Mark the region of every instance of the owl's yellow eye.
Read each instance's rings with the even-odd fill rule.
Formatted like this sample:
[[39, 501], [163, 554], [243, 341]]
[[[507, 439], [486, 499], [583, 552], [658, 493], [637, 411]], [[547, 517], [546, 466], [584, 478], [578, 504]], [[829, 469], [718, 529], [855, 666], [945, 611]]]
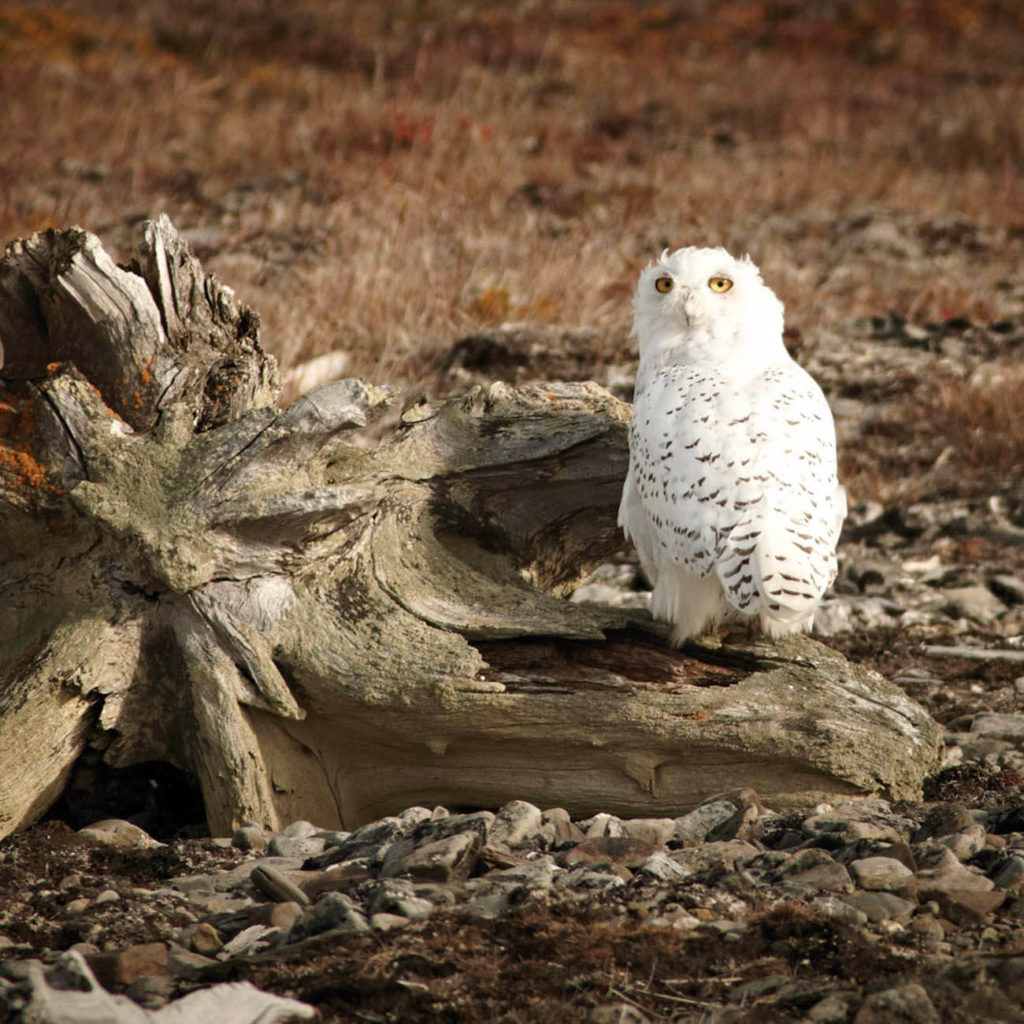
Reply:
[[733, 286], [733, 281], [727, 277], [719, 276], [709, 278], [708, 285], [711, 290], [718, 293], [723, 293], [729, 291]]
[[674, 282], [672, 278], [667, 276], [656, 278], [655, 285], [657, 291], [663, 294], [670, 292], [673, 288]]

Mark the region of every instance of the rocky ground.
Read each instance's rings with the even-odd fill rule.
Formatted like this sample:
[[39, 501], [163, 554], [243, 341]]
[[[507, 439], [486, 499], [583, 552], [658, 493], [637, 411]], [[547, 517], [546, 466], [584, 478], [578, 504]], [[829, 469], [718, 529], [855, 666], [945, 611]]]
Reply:
[[[498, 810], [417, 807], [346, 833], [296, 821], [275, 836], [247, 826], [231, 837], [202, 839], [195, 794], [168, 770], [115, 777], [87, 764], [50, 820], [0, 843], [0, 1003], [11, 1021], [80, 1019], [64, 1004], [94, 984], [121, 997], [103, 1020], [136, 1020], [124, 1014], [194, 1005], [175, 1001], [225, 991], [240, 1021], [282, 1019], [317, 1010], [324, 1021], [682, 1022], [803, 1020], [821, 1022], [1024, 1021], [1024, 619], [1024, 510], [1012, 482], [952, 481], [944, 498], [940, 458], [928, 494], [853, 507], [843, 536], [840, 575], [821, 615], [822, 640], [897, 681], [947, 727], [946, 765], [914, 804], [871, 799], [780, 814], [758, 801], [756, 780], [673, 819], [623, 820], [604, 814], [574, 822], [565, 810], [514, 802]], [[877, 400], [882, 380], [902, 375], [904, 395], [936, 375], [939, 361], [963, 379], [1012, 355], [1024, 338], [1024, 321], [992, 325], [957, 323], [916, 328], [882, 317], [842, 327], [843, 373], [832, 377], [821, 346], [804, 357], [831, 394], [843, 445], [863, 454], [879, 421], [888, 423], [888, 458], [905, 460], [909, 474], [949, 440], [914, 428], [912, 403]], [[518, 380], [539, 348], [557, 363], [560, 343], [550, 335], [512, 327], [457, 344], [446, 368], [453, 388], [496, 377]], [[634, 560], [626, 552], [581, 587], [574, 598], [642, 605], [648, 600]], [[251, 1004], [223, 985], [243, 981], [286, 1001]], [[605, 382], [628, 398], [630, 367], [609, 368]], [[112, 810], [138, 823], [93, 820]]]

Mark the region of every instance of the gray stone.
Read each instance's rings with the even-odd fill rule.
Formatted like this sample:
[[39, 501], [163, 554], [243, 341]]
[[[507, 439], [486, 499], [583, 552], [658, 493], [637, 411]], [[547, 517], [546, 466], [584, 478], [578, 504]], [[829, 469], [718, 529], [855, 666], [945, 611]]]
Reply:
[[583, 831], [576, 824], [572, 822], [568, 811], [560, 807], [546, 809], [542, 814], [542, 832], [552, 844], [559, 844], [567, 842], [580, 842], [584, 837]]
[[841, 921], [859, 928], [868, 922], [868, 918], [865, 912], [850, 904], [844, 899], [834, 896], [824, 896], [815, 899], [812, 905], [830, 919]]
[[1015, 855], [1010, 857], [998, 870], [992, 877], [994, 887], [1011, 895], [1017, 896], [1024, 892], [1024, 858]]
[[807, 1018], [815, 1024], [843, 1024], [848, 1018], [849, 1008], [846, 1002], [837, 995], [829, 995], [819, 1001], [808, 1011]]
[[295, 942], [312, 935], [327, 931], [339, 930], [344, 933], [365, 934], [371, 930], [366, 918], [356, 904], [345, 894], [338, 892], [328, 892], [314, 906], [307, 908], [293, 926], [288, 935], [288, 942]]
[[580, 822], [579, 824], [586, 838], [605, 837], [619, 837], [626, 836], [626, 831], [620, 818], [607, 813], [599, 813], [591, 818]]
[[953, 852], [944, 846], [933, 846], [929, 852], [919, 859], [928, 866], [917, 872], [920, 898], [927, 900], [936, 895], [954, 891], [977, 890], [991, 890], [994, 886], [992, 881], [976, 870], [960, 863]]
[[398, 817], [389, 816], [367, 824], [355, 830], [343, 841], [325, 850], [325, 852], [311, 859], [310, 867], [322, 869], [334, 864], [362, 858], [379, 858], [390, 844], [405, 834], [408, 825]]
[[[413, 806], [402, 811], [398, 816], [399, 820], [408, 828], [414, 827], [426, 821], [448, 816], [448, 812], [445, 808], [439, 807], [432, 810], [421, 806]], [[444, 814], [438, 814], [439, 811]]]
[[864, 913], [869, 921], [877, 923], [890, 920], [895, 920], [905, 924], [909, 921], [915, 907], [914, 903], [890, 893], [882, 892], [861, 892], [843, 896], [843, 901], [855, 909]]
[[739, 838], [748, 838], [751, 834], [751, 828], [760, 816], [757, 807], [753, 805], [748, 805], [737, 809], [730, 817], [718, 824], [708, 832], [706, 837], [707, 841], [721, 841]]
[[715, 800], [700, 806], [687, 814], [675, 819], [674, 840], [682, 843], [702, 841], [713, 828], [730, 818], [737, 810], [737, 806], [729, 800]]
[[1011, 604], [1024, 604], [1024, 578], [1007, 574], [1000, 574], [992, 577], [989, 584], [996, 596], [1005, 602]]
[[789, 891], [800, 893], [827, 892], [840, 893], [851, 893], [854, 889], [854, 885], [846, 866], [835, 862], [819, 864], [804, 871], [789, 875], [782, 884], [783, 888]]
[[325, 839], [312, 836], [287, 836], [282, 833], [275, 836], [270, 840], [267, 846], [267, 854], [274, 856], [300, 858], [305, 859], [318, 856], [324, 851], [326, 844]]
[[898, 889], [913, 877], [913, 872], [900, 861], [890, 857], [880, 856], [872, 856], [852, 861], [848, 866], [852, 878], [860, 888], [868, 890], [889, 890]]
[[385, 933], [405, 927], [410, 923], [410, 919], [404, 916], [400, 915], [381, 912], [372, 915], [369, 920], [369, 925], [373, 931]]
[[912, 983], [906, 985], [877, 992], [867, 997], [854, 1018], [854, 1024], [939, 1024], [940, 1018], [926, 991], [920, 984]]
[[512, 849], [534, 839], [542, 826], [542, 812], [538, 807], [526, 801], [516, 800], [505, 805], [498, 811], [488, 833], [488, 840], [492, 843], [503, 843]]
[[441, 839], [416, 845], [410, 840], [401, 840], [389, 847], [384, 857], [379, 877], [388, 878], [407, 874], [414, 878], [445, 883], [466, 880], [475, 865], [481, 842], [480, 835], [476, 831], [460, 832]]
[[243, 851], [249, 851], [260, 852], [266, 848], [267, 840], [263, 830], [260, 826], [253, 824], [247, 824], [236, 829], [232, 837], [232, 846]]
[[970, 733], [1017, 744], [1024, 740], [1024, 714], [1001, 713], [986, 711], [975, 715], [971, 722]]
[[492, 884], [498, 884], [512, 888], [520, 888], [535, 892], [543, 891], [550, 888], [553, 883], [556, 873], [562, 870], [551, 855], [544, 855], [526, 861], [509, 868], [488, 873], [485, 880]]
[[645, 860], [637, 869], [639, 874], [645, 875], [663, 882], [678, 882], [683, 881], [692, 876], [693, 872], [689, 870], [672, 858], [665, 852], [657, 851]]
[[707, 843], [694, 847], [669, 852], [670, 858], [692, 874], [697, 874], [705, 870], [732, 871], [760, 854], [758, 848], [749, 842], [737, 839], [728, 841]]
[[557, 884], [569, 889], [588, 891], [603, 891], [620, 888], [625, 884], [622, 878], [610, 870], [602, 870], [598, 867], [591, 867], [582, 865], [560, 875]]
[[433, 903], [416, 895], [413, 883], [405, 879], [391, 878], [382, 881], [378, 884], [369, 900], [368, 910], [370, 914], [386, 913], [397, 914], [412, 920], [418, 921], [427, 920], [434, 908]]
[[655, 846], [664, 846], [673, 838], [675, 831], [675, 820], [670, 818], [640, 818], [636, 819], [626, 819], [621, 822], [626, 836], [630, 838], [637, 839]]
[[486, 891], [472, 896], [459, 909], [472, 917], [487, 920], [495, 919], [508, 911], [511, 904], [509, 892], [501, 889]]
[[103, 819], [79, 830], [78, 835], [98, 843], [129, 849], [149, 849], [165, 845], [151, 837], [146, 831], [134, 824], [122, 819]]
[[948, 848], [959, 861], [966, 861], [986, 845], [986, 830], [980, 823], [973, 822], [957, 832], [936, 839], [935, 842]]
[[990, 624], [1007, 610], [1006, 605], [996, 597], [988, 587], [979, 585], [944, 589], [943, 594], [947, 602], [947, 611], [954, 616], [964, 616], [984, 624]]
[[297, 820], [290, 823], [278, 832], [278, 836], [283, 836], [287, 838], [306, 838], [314, 836], [321, 830], [316, 826], [309, 822], [304, 820]]

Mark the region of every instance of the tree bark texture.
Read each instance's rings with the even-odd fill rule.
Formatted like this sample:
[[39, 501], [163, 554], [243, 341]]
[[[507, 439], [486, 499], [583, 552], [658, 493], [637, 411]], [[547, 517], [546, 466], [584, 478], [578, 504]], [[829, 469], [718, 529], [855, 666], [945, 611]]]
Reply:
[[33, 821], [59, 796], [84, 745], [99, 745], [112, 765], [164, 759], [198, 776], [214, 835], [250, 819], [273, 827], [299, 817], [346, 828], [415, 803], [493, 806], [515, 797], [571, 809], [646, 816], [678, 813], [735, 784], [754, 785], [766, 802], [782, 806], [844, 795], [912, 796], [937, 764], [940, 730], [902, 691], [808, 638], [672, 648], [644, 615], [565, 601], [576, 582], [621, 546], [614, 516], [626, 467], [629, 407], [594, 384], [489, 385], [440, 403], [412, 403], [383, 437], [368, 428], [395, 400], [391, 390], [350, 379], [322, 386], [280, 411], [275, 362], [259, 345], [259, 319], [199, 264], [166, 218], [146, 224], [131, 267], [117, 267], [95, 237], [80, 230], [44, 233], [7, 247], [0, 273], [0, 835]]

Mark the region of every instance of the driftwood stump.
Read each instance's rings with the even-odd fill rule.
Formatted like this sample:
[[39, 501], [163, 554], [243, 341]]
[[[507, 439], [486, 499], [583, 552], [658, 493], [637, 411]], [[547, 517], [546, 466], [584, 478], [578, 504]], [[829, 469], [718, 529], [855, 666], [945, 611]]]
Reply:
[[491, 385], [439, 404], [413, 404], [390, 435], [373, 444], [362, 429], [392, 402], [390, 390], [351, 380], [328, 384], [279, 411], [275, 363], [259, 346], [258, 318], [202, 268], [165, 218], [149, 223], [131, 268], [116, 267], [94, 236], [79, 230], [48, 232], [9, 246], [0, 267], [0, 835], [33, 821], [57, 798], [86, 743], [102, 746], [111, 765], [164, 759], [199, 777], [214, 835], [250, 819], [273, 826], [298, 817], [347, 827], [418, 802], [493, 806], [516, 796], [582, 813], [675, 814], [734, 784], [753, 785], [767, 802], [780, 806], [851, 794], [914, 795], [937, 759], [939, 729], [902, 691], [807, 638], [672, 651], [642, 616], [563, 600], [577, 581], [621, 546], [614, 516], [627, 459], [628, 407], [594, 384]]

